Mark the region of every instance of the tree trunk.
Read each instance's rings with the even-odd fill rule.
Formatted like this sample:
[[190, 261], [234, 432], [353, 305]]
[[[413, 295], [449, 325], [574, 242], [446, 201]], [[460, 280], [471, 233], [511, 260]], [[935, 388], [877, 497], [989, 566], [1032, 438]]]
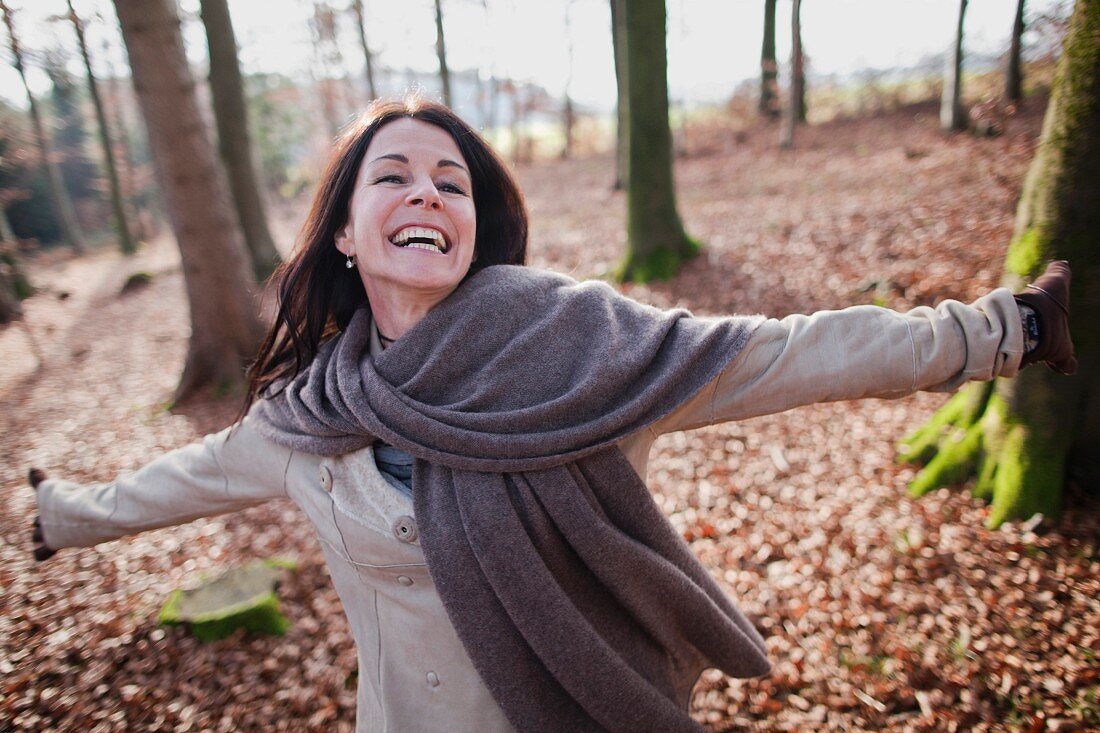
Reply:
[[965, 130], [967, 126], [966, 112], [963, 108], [961, 99], [964, 23], [968, 0], [960, 0], [958, 18], [954, 42], [946, 60], [941, 101], [940, 124], [942, 132], [948, 133]]
[[761, 84], [758, 110], [762, 116], [774, 119], [780, 116], [780, 102], [778, 88], [778, 69], [776, 55], [776, 30], [775, 26], [776, 6], [776, 0], [765, 0], [764, 29], [761, 57]]
[[1025, 0], [1017, 0], [1017, 4], [1006, 68], [1006, 76], [1005, 97], [1008, 102], [1017, 103], [1022, 100], [1021, 40], [1025, 29], [1024, 18]]
[[1060, 510], [1063, 487], [1067, 479], [1095, 491], [1100, 473], [1100, 332], [1095, 325], [1100, 319], [1100, 294], [1094, 284], [1100, 280], [1100, 208], [1096, 204], [1100, 183], [1100, 1], [1078, 0], [1057, 69], [1039, 147], [1027, 175], [1017, 211], [1015, 230], [1006, 258], [1005, 285], [1015, 288], [1040, 273], [1049, 259], [1067, 259], [1074, 268], [1071, 329], [1079, 361], [1079, 372], [1067, 378], [1035, 365], [1013, 380], [998, 380], [995, 385], [972, 385], [951, 399], [932, 420], [906, 440], [901, 458], [928, 463], [910, 487], [916, 495], [976, 475], [975, 494], [992, 499], [989, 526], [1038, 513], [1055, 514]]
[[627, 197], [627, 252], [617, 274], [620, 280], [642, 282], [673, 277], [682, 262], [695, 255], [701, 246], [687, 236], [676, 208], [672, 163], [672, 142], [669, 122], [666, 41], [666, 13], [664, 0], [630, 0], [621, 5], [625, 25], [626, 64], [629, 94], [628, 135], [629, 143]]
[[353, 6], [356, 17], [358, 35], [365, 59], [365, 73], [368, 93], [371, 100], [378, 98], [378, 93], [375, 81], [373, 66], [373, 55], [370, 50], [367, 40], [365, 26], [365, 14], [363, 4], [363, 0], [354, 0]]
[[71, 199], [64, 185], [58, 165], [54, 158], [45, 125], [33, 94], [27, 83], [22, 52], [15, 30], [11, 12], [6, 2], [0, 2], [0, 8], [9, 36], [9, 42], [15, 68], [18, 73], [26, 91], [31, 119], [42, 162], [46, 173], [50, 195], [63, 236], [76, 252], [86, 251], [85, 239], [76, 216]]
[[571, 28], [570, 12], [573, 0], [569, 0], [566, 4], [564, 15], [564, 32], [567, 44], [567, 56], [568, 60], [567, 75], [564, 92], [564, 98], [562, 107], [563, 147], [559, 158], [564, 160], [570, 158], [573, 152], [574, 138], [574, 129], [576, 117], [574, 104], [570, 94], [573, 76], [574, 54], [574, 43]]
[[70, 19], [75, 29], [80, 53], [85, 66], [88, 89], [96, 115], [105, 168], [108, 179], [111, 200], [121, 252], [125, 255], [132, 255], [136, 250], [136, 243], [133, 237], [126, 213], [119, 175], [103, 102], [99, 90], [98, 83], [94, 75], [88, 52], [82, 23], [72, 4], [72, 0], [67, 0]]
[[146, 125], [153, 157], [172, 226], [178, 240], [190, 312], [192, 331], [184, 369], [176, 394], [177, 401], [205, 384], [223, 389], [242, 382], [244, 364], [254, 356], [262, 331], [256, 312], [248, 258], [233, 211], [229, 204], [227, 183], [199, 112], [194, 81], [188, 69], [174, 0], [114, 0], [129, 60], [133, 82]]
[[447, 65], [441, 0], [435, 0], [435, 16], [437, 36], [436, 41], [436, 50], [438, 59], [443, 101], [446, 106], [453, 108], [450, 81], [449, 70]]
[[784, 113], [780, 144], [783, 148], [792, 148], [795, 127], [806, 119], [805, 92], [804, 59], [801, 37], [800, 12], [801, 0], [792, 0], [792, 27], [791, 76], [789, 92], [789, 100]]
[[279, 264], [280, 258], [268, 227], [266, 213], [253, 159], [248, 125], [245, 92], [237, 54], [237, 47], [227, 0], [200, 0], [201, 14], [208, 41], [210, 67], [209, 80], [218, 136], [218, 149], [227, 172], [234, 204], [251, 258], [253, 271], [258, 281], [264, 281]]
[[5, 326], [22, 318], [23, 312], [21, 301], [30, 296], [34, 289], [25, 275], [16, 239], [8, 221], [6, 210], [0, 210], [0, 326]]
[[610, 0], [613, 49], [613, 54], [617, 88], [616, 121], [616, 170], [614, 190], [623, 190], [627, 186], [629, 166], [629, 90], [627, 78], [625, 12], [624, 7], [626, 0]]

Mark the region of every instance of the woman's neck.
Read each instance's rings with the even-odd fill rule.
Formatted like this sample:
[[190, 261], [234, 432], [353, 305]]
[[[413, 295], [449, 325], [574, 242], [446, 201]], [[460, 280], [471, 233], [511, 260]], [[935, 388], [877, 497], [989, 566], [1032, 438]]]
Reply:
[[417, 324], [442, 298], [410, 297], [406, 294], [386, 292], [371, 292], [368, 288], [368, 300], [370, 304], [372, 316], [379, 334], [389, 341], [398, 339]]

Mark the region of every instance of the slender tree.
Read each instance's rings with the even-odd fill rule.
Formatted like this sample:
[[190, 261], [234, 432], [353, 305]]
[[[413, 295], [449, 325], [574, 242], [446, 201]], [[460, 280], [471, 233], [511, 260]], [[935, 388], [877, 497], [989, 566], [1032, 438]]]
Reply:
[[610, 0], [613, 55], [617, 87], [616, 120], [616, 170], [614, 190], [624, 189], [628, 180], [629, 162], [629, 88], [627, 80], [625, 9], [626, 0]]
[[365, 75], [367, 83], [367, 88], [370, 99], [376, 99], [378, 95], [373, 66], [373, 55], [367, 42], [364, 4], [363, 0], [354, 0], [353, 7], [356, 18], [356, 26], [360, 43], [365, 59]]
[[1025, 0], [1017, 0], [1017, 4], [1006, 66], [1005, 97], [1008, 102], [1016, 103], [1022, 100], [1022, 80], [1021, 57], [1022, 38], [1025, 28], [1024, 14], [1025, 8]]
[[785, 110], [781, 132], [781, 147], [788, 148], [793, 145], [794, 130], [797, 125], [806, 120], [804, 61], [804, 56], [802, 44], [800, 18], [801, 0], [792, 0], [792, 45], [790, 66], [791, 74], [788, 103]]
[[26, 92], [30, 114], [42, 164], [45, 170], [51, 197], [63, 236], [68, 243], [78, 252], [83, 252], [86, 248], [84, 237], [75, 213], [71, 199], [64, 185], [60, 170], [54, 158], [45, 125], [34, 96], [27, 82], [23, 55], [14, 26], [12, 13], [6, 2], [0, 0], [0, 9], [8, 33], [13, 65], [20, 77]]
[[945, 65], [940, 117], [940, 127], [943, 132], [953, 132], [967, 129], [966, 113], [961, 102], [964, 23], [968, 0], [959, 0], [959, 11], [953, 45], [947, 57]]
[[253, 297], [254, 285], [239, 227], [229, 203], [227, 182], [199, 111], [194, 80], [187, 65], [175, 0], [114, 0], [129, 60], [133, 83], [146, 125], [155, 165], [170, 219], [180, 249], [192, 327], [188, 353], [175, 398], [182, 399], [201, 386], [212, 385], [223, 387], [243, 381], [243, 365], [254, 356], [262, 331]]
[[93, 71], [87, 47], [82, 23], [74, 8], [71, 0], [67, 0], [69, 16], [75, 31], [81, 56], [85, 67], [88, 90], [93, 103], [96, 116], [105, 169], [108, 179], [112, 208], [121, 252], [126, 255], [133, 254], [137, 249], [126, 214], [120, 180], [104, 106], [99, 90], [99, 86]]
[[252, 153], [252, 145], [248, 127], [248, 112], [243, 81], [238, 58], [236, 42], [227, 0], [200, 0], [201, 14], [208, 42], [210, 66], [209, 79], [218, 137], [218, 149], [227, 172], [232, 196], [256, 277], [260, 281], [265, 280], [279, 264], [280, 258], [268, 226], [266, 212]]
[[562, 119], [564, 142], [560, 156], [563, 160], [571, 157], [573, 151], [574, 137], [574, 127], [576, 119], [575, 107], [571, 95], [571, 88], [573, 77], [574, 55], [574, 42], [571, 25], [570, 13], [574, 0], [567, 0], [564, 11], [564, 33], [567, 44], [567, 77], [564, 90], [564, 98], [562, 108]]
[[1067, 259], [1073, 267], [1071, 330], [1080, 366], [1075, 377], [1063, 377], [1041, 367], [1029, 367], [1015, 379], [970, 386], [951, 399], [931, 421], [906, 439], [901, 458], [928, 463], [910, 486], [915, 495], [976, 476], [974, 494], [992, 499], [989, 526], [1041, 512], [1049, 516], [1059, 512], [1064, 483], [1068, 480], [1095, 490], [1100, 472], [1100, 329], [1100, 294], [1094, 285], [1100, 280], [1100, 209], [1096, 199], [1100, 184], [1100, 0], [1077, 0], [1058, 65], [1040, 142], [1025, 180], [1005, 264], [1005, 284], [1016, 289], [1042, 271], [1047, 260]]
[[447, 63], [442, 9], [441, 0], [435, 0], [436, 46], [443, 100], [448, 107], [452, 107], [452, 96], [449, 71]]
[[672, 138], [669, 123], [666, 41], [666, 10], [664, 0], [630, 0], [619, 7], [625, 24], [626, 65], [628, 82], [629, 176], [627, 187], [627, 252], [618, 272], [619, 279], [639, 282], [672, 277], [681, 263], [696, 254], [701, 246], [686, 234], [676, 207], [672, 165]]
[[777, 118], [780, 114], [780, 102], [778, 88], [778, 69], [776, 55], [776, 29], [775, 22], [777, 0], [765, 0], [764, 28], [761, 57], [761, 84], [758, 108], [761, 115], [770, 118]]

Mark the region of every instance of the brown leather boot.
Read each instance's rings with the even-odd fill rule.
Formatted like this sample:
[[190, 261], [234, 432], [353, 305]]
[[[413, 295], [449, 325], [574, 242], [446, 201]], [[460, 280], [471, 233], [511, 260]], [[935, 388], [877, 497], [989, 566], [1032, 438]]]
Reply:
[[1028, 285], [1023, 292], [1015, 296], [1017, 302], [1030, 308], [1035, 314], [1038, 339], [1038, 344], [1021, 358], [1021, 367], [1041, 361], [1057, 372], [1068, 375], [1076, 372], [1077, 364], [1069, 330], [1069, 291], [1071, 272], [1068, 263], [1064, 261], [1052, 261], [1043, 274], [1033, 283]]

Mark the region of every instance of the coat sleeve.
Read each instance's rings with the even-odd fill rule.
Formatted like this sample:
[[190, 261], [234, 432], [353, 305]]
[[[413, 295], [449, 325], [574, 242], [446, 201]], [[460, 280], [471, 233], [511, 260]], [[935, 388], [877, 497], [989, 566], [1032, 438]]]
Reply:
[[240, 424], [208, 436], [201, 441], [167, 453], [135, 472], [108, 483], [84, 485], [61, 479], [46, 479], [37, 488], [38, 508], [45, 544], [52, 549], [91, 545], [146, 530], [184, 523], [199, 518], [233, 511], [286, 495], [286, 477], [294, 451], [278, 446], [258, 434], [246, 420]]
[[805, 404], [870, 397], [895, 398], [921, 390], [950, 391], [969, 381], [1016, 376], [1023, 350], [1023, 333], [1015, 300], [1009, 290], [1000, 288], [968, 305], [950, 299], [933, 308], [920, 306], [904, 314], [871, 305], [766, 320], [721, 374], [693, 398], [651, 428], [658, 434], [778, 412]]

